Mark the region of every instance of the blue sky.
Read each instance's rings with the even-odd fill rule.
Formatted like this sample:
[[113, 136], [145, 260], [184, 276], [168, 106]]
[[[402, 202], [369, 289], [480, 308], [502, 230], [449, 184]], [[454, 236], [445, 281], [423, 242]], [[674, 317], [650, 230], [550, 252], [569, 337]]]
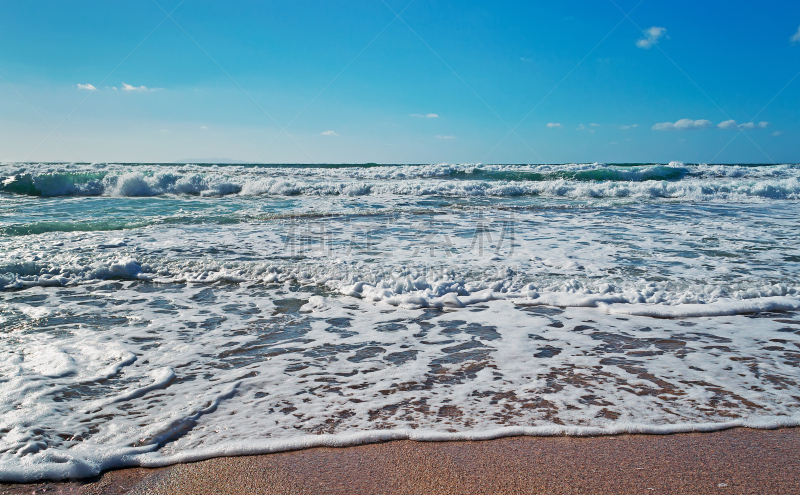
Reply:
[[709, 1], [610, 0], [567, 2], [522, 2], [390, 0], [221, 2], [208, 0], [64, 1], [0, 1], [0, 160], [169, 162], [184, 159], [220, 159], [272, 163], [368, 162], [391, 163], [467, 162], [499, 163], [610, 162], [800, 162], [800, 41], [800, 3], [788, 2]]

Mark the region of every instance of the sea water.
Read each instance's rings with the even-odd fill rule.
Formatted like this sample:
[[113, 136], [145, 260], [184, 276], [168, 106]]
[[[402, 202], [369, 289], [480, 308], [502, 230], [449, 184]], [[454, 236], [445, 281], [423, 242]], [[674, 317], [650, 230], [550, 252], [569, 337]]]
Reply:
[[87, 477], [117, 466], [156, 466], [217, 456], [262, 453], [321, 445], [338, 446], [401, 438], [424, 440], [483, 439], [509, 435], [580, 435], [706, 431], [740, 425], [767, 428], [800, 424], [800, 165], [759, 166], [662, 164], [464, 165], [331, 165], [309, 166], [0, 163], [0, 481]]

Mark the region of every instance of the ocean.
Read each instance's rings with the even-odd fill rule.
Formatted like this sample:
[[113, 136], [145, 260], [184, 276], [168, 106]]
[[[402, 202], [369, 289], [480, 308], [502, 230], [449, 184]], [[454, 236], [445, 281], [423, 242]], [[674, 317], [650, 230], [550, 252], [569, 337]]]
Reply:
[[316, 446], [342, 446], [396, 439], [434, 440], [485, 439], [511, 435], [588, 435], [709, 431], [738, 426], [769, 428], [800, 425], [800, 165], [670, 164], [450, 165], [280, 165], [0, 163], [0, 482], [89, 477], [108, 469], [126, 466], [160, 466], [218, 456], [262, 453]]

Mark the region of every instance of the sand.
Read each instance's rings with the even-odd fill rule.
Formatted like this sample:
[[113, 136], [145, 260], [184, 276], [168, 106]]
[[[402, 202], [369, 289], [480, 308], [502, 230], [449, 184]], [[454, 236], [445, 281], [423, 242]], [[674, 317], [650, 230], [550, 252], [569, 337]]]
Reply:
[[628, 435], [584, 438], [562, 437], [518, 437], [476, 442], [423, 442], [399, 441], [337, 449], [321, 448], [267, 455], [221, 458], [151, 470], [137, 468], [111, 471], [91, 480], [20, 485], [0, 485], [0, 494], [64, 493], [85, 494], [243, 494], [247, 493], [280, 494], [328, 493], [355, 494], [392, 493], [415, 494], [522, 494], [630, 494], [662, 493], [667, 494], [800, 494], [800, 428], [757, 430], [739, 428], [713, 433], [664, 435]]

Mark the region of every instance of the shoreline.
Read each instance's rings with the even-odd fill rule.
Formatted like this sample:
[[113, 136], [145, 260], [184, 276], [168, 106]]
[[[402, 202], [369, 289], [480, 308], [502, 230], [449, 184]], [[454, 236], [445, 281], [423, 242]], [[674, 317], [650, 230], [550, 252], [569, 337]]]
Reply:
[[680, 433], [664, 435], [631, 434], [589, 437], [539, 437], [523, 436], [477, 441], [424, 442], [399, 440], [341, 448], [323, 447], [261, 455], [216, 458], [153, 469], [131, 468], [108, 471], [97, 477], [84, 480], [0, 485], [1, 495], [65, 493], [87, 495], [185, 493], [276, 493], [536, 493], [551, 494], [574, 493], [800, 493], [800, 427], [770, 430], [737, 428], [705, 433]]

